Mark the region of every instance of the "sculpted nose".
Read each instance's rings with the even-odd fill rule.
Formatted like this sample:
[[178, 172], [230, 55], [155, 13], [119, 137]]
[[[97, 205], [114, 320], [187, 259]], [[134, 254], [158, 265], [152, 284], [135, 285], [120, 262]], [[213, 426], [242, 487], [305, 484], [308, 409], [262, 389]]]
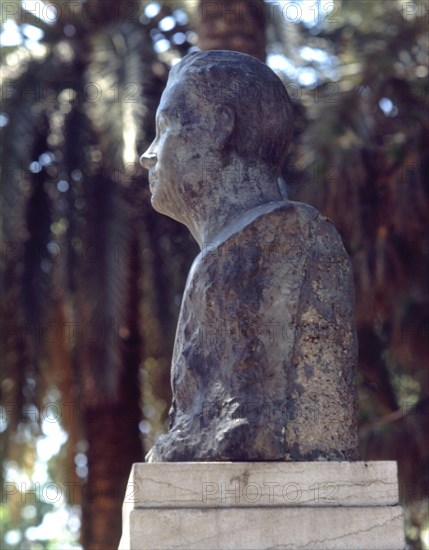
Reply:
[[140, 158], [140, 162], [141, 166], [147, 169], [147, 170], [151, 168], [151, 167], [155, 165], [157, 158], [157, 157], [156, 153], [152, 152], [151, 152], [149, 148]]

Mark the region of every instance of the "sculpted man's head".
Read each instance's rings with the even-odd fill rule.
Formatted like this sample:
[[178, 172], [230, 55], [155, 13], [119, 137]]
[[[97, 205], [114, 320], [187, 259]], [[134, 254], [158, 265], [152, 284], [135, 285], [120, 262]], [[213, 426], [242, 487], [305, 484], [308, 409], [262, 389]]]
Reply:
[[292, 134], [292, 106], [283, 83], [267, 65], [247, 55], [229, 51], [203, 51], [189, 54], [172, 68], [157, 113], [155, 140], [141, 158], [142, 165], [148, 169], [153, 208], [187, 225], [199, 243], [216, 233], [220, 227], [244, 211], [268, 202], [283, 200], [276, 182], [283, 166]]

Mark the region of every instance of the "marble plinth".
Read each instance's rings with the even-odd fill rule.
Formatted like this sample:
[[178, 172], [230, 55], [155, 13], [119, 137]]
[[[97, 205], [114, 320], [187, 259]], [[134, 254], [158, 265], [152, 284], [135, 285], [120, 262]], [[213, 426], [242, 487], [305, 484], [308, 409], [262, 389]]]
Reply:
[[389, 461], [375, 462], [294, 462], [140, 463], [133, 466], [123, 506], [123, 534], [119, 548], [123, 550], [221, 550], [314, 549], [399, 550], [405, 547], [402, 509], [398, 503], [397, 463]]

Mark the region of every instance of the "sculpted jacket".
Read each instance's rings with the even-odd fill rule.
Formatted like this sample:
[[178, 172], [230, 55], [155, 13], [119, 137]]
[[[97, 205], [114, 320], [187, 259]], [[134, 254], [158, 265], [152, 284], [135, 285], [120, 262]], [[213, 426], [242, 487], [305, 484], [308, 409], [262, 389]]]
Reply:
[[146, 461], [244, 461], [277, 460], [352, 460], [358, 458], [355, 372], [357, 357], [354, 312], [354, 294], [350, 263], [338, 233], [330, 221], [309, 205], [287, 201], [266, 204], [247, 213], [222, 231], [215, 242], [206, 244], [194, 262], [187, 280], [177, 329], [171, 372], [173, 392], [169, 433], [161, 437], [146, 457]]

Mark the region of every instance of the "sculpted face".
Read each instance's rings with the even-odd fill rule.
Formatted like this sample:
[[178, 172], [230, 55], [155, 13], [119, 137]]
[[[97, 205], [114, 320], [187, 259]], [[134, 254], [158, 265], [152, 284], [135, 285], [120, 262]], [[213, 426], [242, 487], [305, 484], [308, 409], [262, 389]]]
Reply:
[[285, 88], [280, 79], [264, 64], [249, 56], [229, 51], [191, 52], [172, 68], [166, 88], [162, 96], [156, 117], [156, 137], [147, 151], [142, 155], [140, 162], [148, 170], [152, 205], [154, 209], [186, 225], [200, 245], [219, 235], [223, 228], [244, 213], [260, 205], [282, 199], [276, 181], [283, 165], [292, 130], [291, 122], [293, 110]]
[[203, 159], [208, 158], [213, 148], [213, 142], [211, 128], [213, 117], [205, 111], [201, 113], [195, 104], [196, 100], [192, 92], [191, 85], [186, 83], [186, 78], [179, 82], [174, 79], [169, 82], [163, 94], [156, 115], [156, 136], [149, 148], [142, 156], [140, 161], [143, 166], [148, 169], [150, 190], [152, 194], [151, 202], [154, 209], [184, 223], [188, 223], [188, 212], [195, 208], [194, 200], [200, 196], [203, 185]]

